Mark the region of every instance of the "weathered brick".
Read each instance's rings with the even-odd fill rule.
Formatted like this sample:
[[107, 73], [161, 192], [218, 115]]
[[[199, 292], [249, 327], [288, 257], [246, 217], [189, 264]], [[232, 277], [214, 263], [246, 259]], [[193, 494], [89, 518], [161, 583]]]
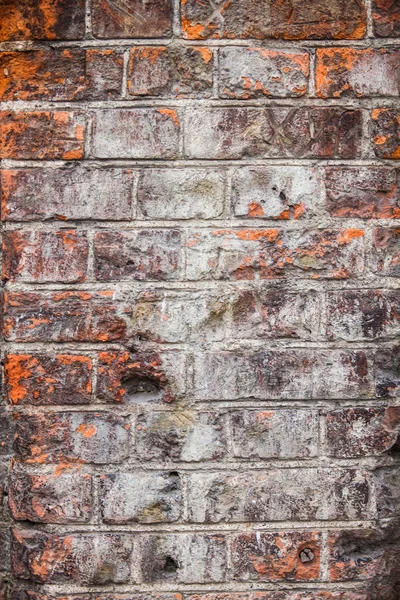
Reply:
[[92, 7], [92, 23], [94, 36], [98, 38], [149, 38], [170, 37], [172, 33], [172, 0], [153, 0], [149, 3], [144, 3], [139, 0], [93, 0]]
[[265, 167], [245, 167], [238, 169], [234, 172], [232, 187], [233, 206], [235, 216], [242, 217], [290, 220], [313, 216], [318, 205], [318, 201], [321, 196], [321, 184], [314, 168], [290, 166], [269, 166]]
[[232, 337], [239, 339], [262, 338], [286, 338], [313, 339], [319, 335], [320, 327], [321, 300], [319, 295], [312, 293], [292, 292], [288, 289], [276, 288], [256, 292], [248, 290], [240, 291], [232, 304], [232, 316], [233, 326]]
[[372, 0], [372, 12], [374, 32], [375, 36], [380, 37], [400, 37], [400, 7], [397, 0]]
[[176, 110], [169, 108], [134, 108], [121, 110], [99, 110], [95, 112], [93, 127], [92, 154], [98, 158], [172, 159], [178, 157], [180, 121]]
[[122, 402], [128, 404], [146, 404], [158, 402], [164, 402], [169, 403], [174, 401], [176, 397], [182, 395], [185, 389], [185, 379], [183, 375], [186, 369], [186, 358], [182, 353], [176, 352], [148, 353], [141, 355], [130, 354], [129, 352], [100, 352], [98, 359], [97, 396], [100, 400], [107, 402]]
[[268, 50], [263, 48], [227, 48], [220, 49], [220, 97], [225, 98], [234, 98], [245, 99], [263, 97], [296, 97], [303, 96], [307, 91], [309, 71], [309, 54], [305, 51], [301, 52]]
[[5, 386], [6, 398], [11, 405], [26, 405], [31, 406], [40, 405], [87, 404], [91, 402], [92, 384], [92, 361], [90, 357], [81, 355], [67, 354], [48, 355], [34, 353], [36, 354], [7, 354], [5, 358]]
[[400, 158], [400, 111], [394, 108], [376, 108], [371, 113], [371, 133], [374, 153], [379, 158], [396, 159]]
[[121, 416], [104, 413], [50, 413], [46, 415], [32, 415], [23, 414], [17, 415], [16, 429], [17, 433], [14, 447], [16, 456], [21, 460], [31, 464], [54, 463], [70, 464], [90, 463], [99, 464], [118, 463], [126, 459], [129, 455], [130, 426], [127, 419]]
[[24, 40], [83, 39], [85, 31], [85, 0], [55, 0], [51, 2], [47, 0], [6, 0], [1, 3], [0, 10], [0, 41]]
[[147, 230], [105, 231], [96, 233], [94, 239], [95, 261], [95, 273], [97, 280], [106, 281], [129, 279], [144, 280], [173, 280], [179, 278], [181, 263], [180, 251], [181, 247], [181, 233], [177, 230], [162, 230], [151, 229]]
[[394, 277], [400, 277], [400, 228], [385, 228], [381, 227], [374, 230], [374, 259], [372, 262], [372, 267], [375, 273], [385, 276]]
[[[293, 591], [287, 590], [258, 592], [218, 593], [214, 593], [196, 594], [188, 597], [188, 600], [370, 600], [370, 594], [366, 591], [332, 591], [316, 589], [305, 591]], [[33, 600], [47, 600], [45, 599], [38, 599], [34, 598]], [[19, 598], [15, 600], [26, 600]]]
[[326, 175], [327, 207], [332, 217], [381, 218], [398, 218], [400, 214], [400, 192], [398, 187], [396, 170], [377, 167], [330, 167], [325, 170]]
[[317, 411], [288, 409], [290, 410], [250, 410], [236, 411], [231, 414], [233, 445], [233, 455], [238, 458], [283, 459], [308, 458], [318, 456], [319, 444], [319, 420]]
[[11, 474], [9, 485], [9, 505], [13, 518], [17, 520], [25, 520], [37, 523], [83, 523], [88, 521], [91, 516], [92, 493], [91, 489], [92, 479], [90, 475], [77, 472], [67, 472], [50, 475], [32, 474], [13, 470]]
[[379, 349], [375, 357], [376, 392], [378, 397], [391, 398], [397, 398], [400, 394], [400, 346], [396, 346], [395, 348], [389, 349]]
[[368, 517], [369, 486], [365, 474], [355, 469], [279, 469], [281, 470], [255, 471], [243, 473], [197, 473], [189, 476], [189, 512], [191, 521], [203, 523], [217, 523], [222, 521], [235, 522], [254, 522], [294, 520], [298, 521], [315, 520], [354, 520]]
[[110, 49], [47, 49], [34, 51], [6, 52], [0, 53], [0, 100], [67, 100], [102, 100], [118, 98], [121, 94], [123, 58], [120, 52]]
[[202, 169], [167, 169], [144, 169], [141, 174], [138, 190], [138, 201], [141, 212], [144, 218], [153, 220], [184, 219], [191, 219], [195, 218], [204, 219], [220, 217], [224, 207], [224, 197], [225, 177], [222, 170], [206, 168]]
[[397, 68], [400, 58], [400, 51], [396, 49], [374, 48], [361, 49], [344, 47], [345, 48], [318, 48], [316, 55], [316, 80], [317, 96], [324, 98], [346, 96], [365, 97], [372, 96], [392, 96], [397, 97], [399, 93], [399, 84], [397, 76]]
[[327, 292], [327, 336], [332, 339], [343, 339], [350, 342], [354, 340], [396, 338], [400, 333], [400, 297], [398, 291], [394, 290], [351, 290], [340, 292]]
[[264, 400], [268, 399], [353, 398], [366, 398], [372, 396], [371, 376], [368, 367], [366, 354], [362, 351], [332, 350], [293, 350], [278, 350], [251, 352], [225, 352], [197, 354], [194, 363], [194, 397], [198, 400], [226, 400], [252, 398]]
[[130, 559], [132, 551], [132, 541], [130, 536], [118, 534], [77, 534], [65, 535], [47, 534], [43, 532], [35, 532], [31, 530], [20, 530], [14, 529], [13, 534], [11, 552], [13, 572], [17, 578], [28, 580], [35, 583], [74, 583], [89, 584], [122, 583], [128, 581], [130, 574]]
[[[398, 517], [400, 516], [400, 474], [398, 469], [395, 465], [394, 467], [382, 468], [378, 469], [374, 472], [375, 478], [375, 484], [378, 518], [380, 519]], [[399, 446], [397, 442], [397, 451]]]
[[85, 118], [83, 114], [76, 112], [59, 111], [51, 112], [15, 112], [3, 110], [0, 114], [0, 158], [15, 159], [55, 159], [74, 160], [83, 158], [85, 131]]
[[61, 292], [8, 292], [4, 294], [4, 337], [10, 341], [37, 341], [44, 342], [48, 341], [63, 342], [75, 341], [104, 342], [124, 339], [127, 331], [127, 324], [123, 313], [124, 307], [120, 308], [114, 291], [93, 292], [71, 291]]
[[178, 521], [181, 516], [183, 502], [180, 477], [176, 472], [167, 473], [163, 472], [141, 473], [121, 473], [101, 476], [101, 505], [103, 522], [112, 524], [135, 523], [168, 523]]
[[[12, 455], [12, 449], [15, 432], [15, 423], [10, 412], [6, 410], [6, 408], [0, 405], [0, 458]], [[1, 503], [2, 491], [1, 493], [2, 486], [1, 482], [2, 478], [2, 470], [0, 464], [0, 506], [1, 508]]]
[[339, 409], [328, 413], [326, 419], [328, 455], [343, 458], [352, 458], [358, 456], [379, 455], [390, 451], [397, 443], [400, 433], [400, 408], [394, 406], [389, 408], [377, 407], [361, 407], [345, 409]]
[[283, 581], [313, 581], [319, 579], [320, 559], [320, 550], [319, 535], [314, 531], [303, 532], [299, 531], [293, 532], [268, 533], [262, 532], [237, 534], [233, 539], [232, 545], [233, 577], [241, 581]]
[[361, 111], [325, 107], [307, 108], [252, 108], [231, 107], [189, 110], [186, 115], [184, 131], [186, 156], [190, 158], [207, 159], [239, 159], [244, 157], [343, 158], [356, 158], [360, 154]]
[[10, 571], [10, 535], [9, 530], [0, 529], [0, 571]]
[[364, 269], [364, 231], [357, 229], [327, 230], [297, 230], [287, 231], [276, 229], [218, 229], [214, 230], [202, 230], [189, 233], [187, 243], [187, 276], [188, 280], [207, 279], [220, 279], [243, 280], [287, 278], [310, 278], [345, 279], [359, 275]]
[[168, 47], [157, 46], [153, 47], [138, 47], [131, 49], [128, 76], [128, 89], [130, 94], [137, 96], [144, 96], [211, 97], [213, 82], [213, 54], [210, 49], [199, 47]]
[[364, 4], [355, 0], [322, 0], [316, 3], [312, 0], [306, 0], [302, 2], [275, 2], [271, 0], [265, 0], [261, 3], [252, 0], [215, 6], [210, 3], [199, 0], [183, 0], [182, 5], [182, 27], [184, 37], [191, 39], [220, 38], [254, 38], [258, 39], [275, 38], [282, 38], [290, 40], [301, 39], [358, 39], [364, 37], [366, 30], [366, 13]]
[[2, 217], [4, 221], [71, 220], [129, 220], [131, 212], [133, 191], [133, 171], [128, 169], [87, 167], [83, 166], [64, 168], [32, 168], [9, 170], [3, 170], [1, 174], [2, 196]]
[[145, 535], [141, 536], [141, 570], [144, 583], [171, 582], [197, 583], [222, 582], [226, 579], [226, 553], [224, 536], [220, 534], [189, 533], [185, 534]]
[[54, 232], [32, 231], [4, 231], [3, 236], [3, 252], [2, 275], [3, 279], [12, 281], [44, 283], [49, 282], [76, 283], [84, 281], [86, 277], [88, 260], [88, 242], [86, 234], [75, 230], [65, 229]]
[[223, 415], [212, 412], [197, 413], [191, 410], [176, 410], [172, 412], [152, 412], [140, 414], [137, 419], [136, 432], [136, 450], [139, 458], [146, 461], [153, 460], [165, 460], [193, 462], [222, 459], [226, 454], [226, 440]]

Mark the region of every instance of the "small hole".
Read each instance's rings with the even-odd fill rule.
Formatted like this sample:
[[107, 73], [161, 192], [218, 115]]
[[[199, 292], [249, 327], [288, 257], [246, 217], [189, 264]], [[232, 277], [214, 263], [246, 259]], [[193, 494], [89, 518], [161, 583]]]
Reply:
[[164, 571], [168, 573], [174, 573], [178, 570], [179, 566], [178, 564], [173, 558], [168, 556], [165, 561], [164, 567]]

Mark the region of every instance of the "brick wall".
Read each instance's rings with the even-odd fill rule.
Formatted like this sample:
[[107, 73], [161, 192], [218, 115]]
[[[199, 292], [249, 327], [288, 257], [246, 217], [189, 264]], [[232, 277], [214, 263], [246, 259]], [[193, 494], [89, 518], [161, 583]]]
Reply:
[[80, 0], [4, 0], [0, 6], [0, 143], [2, 199], [3, 367], [4, 400], [0, 407], [0, 599], [169, 600], [400, 600], [399, 351], [400, 197], [396, 159], [400, 159], [400, 6], [396, 0], [181, 0]]

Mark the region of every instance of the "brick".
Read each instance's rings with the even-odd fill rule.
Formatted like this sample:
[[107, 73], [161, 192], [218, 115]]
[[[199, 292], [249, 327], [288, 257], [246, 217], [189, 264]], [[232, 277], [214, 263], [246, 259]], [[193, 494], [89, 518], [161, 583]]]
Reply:
[[[15, 432], [15, 424], [11, 413], [4, 408], [6, 407], [0, 406], [0, 458], [5, 457], [12, 455], [12, 451], [13, 443]], [[2, 494], [1, 491], [2, 487], [1, 482], [1, 466], [0, 469], [0, 508], [1, 506], [1, 498]]]
[[2, 110], [0, 114], [0, 158], [7, 159], [55, 159], [74, 160], [83, 158], [85, 131], [85, 118], [81, 113], [64, 111], [44, 112], [14, 112]]
[[138, 190], [138, 202], [143, 218], [153, 220], [184, 219], [207, 219], [220, 217], [224, 207], [225, 176], [222, 170], [205, 168], [201, 169], [188, 168], [180, 169], [167, 169], [144, 169], [141, 174]]
[[343, 458], [352, 458], [358, 456], [380, 455], [390, 451], [396, 445], [400, 432], [400, 407], [361, 407], [336, 410], [328, 413], [326, 419], [328, 455]]
[[280, 288], [268, 289], [256, 292], [251, 290], [245, 290], [238, 292], [237, 296], [232, 303], [232, 316], [233, 328], [232, 337], [239, 339], [260, 338], [277, 338], [312, 339], [319, 336], [320, 328], [321, 300], [319, 295], [312, 293], [293, 292]]
[[30, 231], [7, 231], [3, 233], [3, 256], [2, 275], [3, 279], [17, 282], [38, 283], [56, 282], [73, 283], [85, 281], [88, 265], [88, 242], [86, 233], [65, 229], [54, 232]]
[[206, 98], [211, 96], [213, 84], [213, 54], [211, 49], [199, 47], [168, 47], [157, 46], [153, 47], [140, 47], [132, 48], [130, 52], [128, 79], [128, 90], [131, 95], [138, 96], [144, 96], [165, 97], [169, 96]]
[[118, 463], [126, 459], [130, 454], [129, 444], [130, 438], [130, 426], [127, 419], [121, 416], [103, 413], [75, 413], [53, 413], [32, 415], [24, 414], [17, 415], [16, 429], [17, 433], [14, 448], [16, 457], [25, 462], [33, 464], [60, 463], [65, 466], [84, 463], [103, 464]]
[[226, 454], [226, 437], [224, 429], [224, 421], [221, 414], [210, 412], [198, 413], [191, 410], [176, 410], [172, 412], [157, 412], [153, 411], [140, 414], [137, 419], [136, 428], [136, 450], [140, 459], [145, 461], [158, 460], [165, 460], [189, 462], [216, 460], [222, 459]]
[[101, 476], [101, 506], [103, 522], [112, 524], [137, 523], [171, 523], [180, 520], [183, 503], [180, 476], [176, 473], [138, 473], [121, 473]]
[[232, 189], [233, 207], [235, 216], [241, 217], [275, 219], [284, 220], [299, 219], [315, 215], [321, 193], [321, 183], [315, 169], [308, 167], [284, 166], [268, 166], [266, 167], [245, 167], [235, 170], [233, 178]]
[[66, 354], [49, 355], [36, 353], [34, 354], [6, 354], [4, 367], [6, 400], [12, 405], [25, 405], [29, 406], [48, 405], [62, 405], [87, 404], [91, 402], [92, 386], [92, 361], [90, 357], [82, 355]]
[[220, 341], [225, 338], [229, 309], [229, 300], [225, 294], [196, 291], [159, 291], [155, 290], [142, 292], [135, 300], [132, 313], [133, 328], [134, 334], [138, 336], [143, 340], [172, 343], [207, 341]]
[[322, 399], [368, 398], [372, 396], [371, 376], [368, 367], [366, 353], [359, 351], [299, 350], [292, 349], [285, 351], [278, 350], [251, 352], [225, 352], [196, 354], [194, 364], [194, 398], [198, 400], [228, 400], [249, 398], [262, 400], [305, 399], [315, 398]]
[[373, 151], [378, 158], [396, 159], [400, 158], [400, 111], [395, 109], [387, 108], [376, 108], [371, 113], [371, 139], [373, 146]]
[[[400, 476], [397, 468], [389, 467], [377, 469], [374, 474], [375, 476], [375, 483], [378, 518], [380, 519], [391, 518], [398, 518], [400, 515]], [[397, 444], [396, 451], [398, 448], [398, 442]]]
[[397, 97], [399, 93], [399, 86], [396, 75], [398, 63], [400, 59], [400, 51], [396, 49], [374, 48], [361, 49], [344, 47], [345, 48], [318, 48], [316, 55], [316, 86], [317, 96], [324, 98], [334, 98], [344, 96], [366, 97], [375, 96], [392, 96]]
[[198, 473], [189, 476], [189, 493], [188, 497], [190, 521], [201, 523], [285, 521], [330, 520], [354, 520], [368, 517], [367, 505], [369, 497], [369, 487], [365, 474], [355, 469], [350, 470], [334, 469], [282, 469], [265, 471], [253, 471], [245, 473]]
[[132, 169], [104, 168], [74, 166], [70, 168], [34, 168], [3, 170], [1, 174], [2, 196], [2, 218], [6, 221], [11, 221], [74, 220], [129, 220], [131, 212], [133, 191], [133, 174]]
[[171, 0], [158, 0], [145, 4], [139, 0], [94, 0], [92, 6], [92, 24], [94, 36], [98, 38], [149, 38], [170, 37], [172, 34], [172, 4]]
[[13, 573], [17, 578], [37, 583], [75, 583], [88, 584], [123, 583], [128, 581], [130, 574], [130, 559], [132, 551], [132, 542], [130, 536], [118, 534], [77, 534], [65, 535], [49, 534], [27, 530], [20, 530], [14, 529], [11, 550]]
[[214, 108], [188, 111], [185, 120], [184, 134], [185, 140], [185, 153], [188, 158], [209, 159], [238, 159], [246, 157], [295, 158], [357, 158], [360, 152], [361, 111], [322, 107], [310, 108], [248, 108], [231, 107], [227, 108]]
[[376, 353], [375, 360], [376, 392], [378, 397], [389, 398], [397, 398], [400, 394], [400, 345], [393, 348], [381, 349]]
[[225, 540], [222, 534], [189, 533], [185, 534], [145, 535], [141, 536], [141, 568], [143, 583], [171, 582], [196, 583], [216, 583], [225, 581], [226, 575], [226, 567]]
[[85, 0], [57, 0], [50, 2], [46, 0], [5, 0], [0, 6], [0, 41], [27, 40], [49, 40], [62, 39], [66, 40], [83, 39], [85, 32]]
[[95, 275], [97, 280], [101, 281], [126, 280], [178, 280], [181, 267], [180, 249], [181, 245], [181, 233], [177, 230], [160, 230], [152, 229], [148, 230], [103, 231], [96, 233], [94, 240], [95, 264]]
[[233, 539], [232, 544], [233, 578], [242, 581], [313, 581], [318, 579], [320, 564], [320, 547], [318, 534], [312, 531], [304, 532], [299, 531], [293, 532], [268, 533], [262, 532], [237, 534]]
[[288, 409], [290, 410], [248, 410], [236, 411], [231, 413], [233, 443], [233, 455], [238, 458], [249, 459], [283, 459], [310, 458], [318, 455], [319, 443], [319, 421], [317, 411], [300, 409], [302, 410]]
[[355, 0], [320, 0], [317, 5], [311, 0], [302, 2], [278, 3], [271, 0], [267, 0], [261, 4], [253, 1], [221, 5], [217, 7], [199, 0], [187, 0], [182, 3], [182, 22], [183, 36], [188, 39], [225, 38], [254, 38], [258, 39], [281, 38], [289, 40], [302, 39], [358, 39], [364, 37], [366, 30], [366, 14], [364, 4]]
[[244, 99], [268, 97], [301, 97], [307, 92], [309, 72], [309, 55], [306, 51], [300, 52], [267, 50], [263, 48], [226, 48], [220, 49], [220, 97]]
[[340, 292], [327, 292], [327, 334], [330, 339], [343, 339], [347, 341], [370, 339], [395, 339], [400, 333], [400, 300], [399, 293], [395, 290], [351, 290]]
[[196, 594], [188, 597], [188, 600], [370, 600], [370, 594], [366, 591], [342, 591], [312, 590], [310, 589], [306, 591], [291, 591], [287, 590], [258, 592], [226, 593], [214, 593]]
[[400, 277], [400, 228], [387, 228], [381, 227], [374, 230], [374, 252], [372, 266], [373, 271], [379, 275], [391, 277]]
[[99, 110], [95, 113], [93, 126], [92, 155], [97, 158], [175, 159], [179, 152], [179, 136], [180, 122], [176, 110], [169, 108], [136, 108], [120, 110]]
[[97, 397], [103, 402], [121, 402], [131, 404], [145, 405], [160, 402], [170, 403], [185, 392], [185, 379], [183, 375], [186, 370], [186, 359], [184, 355], [178, 352], [147, 353], [140, 355], [127, 352], [100, 352], [98, 358]]
[[186, 243], [187, 249], [187, 278], [191, 280], [216, 279], [242, 280], [291, 278], [334, 279], [346, 279], [359, 275], [364, 270], [364, 231], [357, 229], [327, 230], [291, 230], [290, 232], [277, 229], [245, 229], [219, 229], [190, 232]]
[[0, 529], [0, 570], [9, 572], [10, 568], [10, 535], [9, 531], [4, 529]]
[[372, 13], [374, 32], [375, 36], [380, 37], [400, 37], [400, 7], [396, 0], [372, 0]]
[[9, 486], [9, 506], [14, 519], [28, 521], [36, 523], [84, 523], [89, 521], [91, 516], [92, 491], [91, 490], [91, 475], [74, 472], [58, 473], [54, 475], [41, 475], [12, 471]]
[[325, 179], [327, 195], [327, 207], [331, 216], [345, 218], [400, 218], [400, 194], [398, 186], [396, 170], [377, 167], [330, 167], [325, 169]]
[[124, 308], [119, 306], [115, 291], [100, 291], [92, 293], [80, 291], [58, 292], [7, 292], [4, 296], [4, 336], [8, 341], [43, 342], [49, 341], [60, 342], [80, 341], [95, 342], [105, 342], [125, 339], [127, 331], [127, 324], [123, 314]]
[[7, 52], [0, 53], [0, 99], [4, 101], [9, 100], [50, 100], [54, 101], [91, 100], [99, 100], [116, 99], [121, 95], [123, 59], [121, 53], [111, 49], [66, 49], [62, 50], [52, 49], [33, 51]]

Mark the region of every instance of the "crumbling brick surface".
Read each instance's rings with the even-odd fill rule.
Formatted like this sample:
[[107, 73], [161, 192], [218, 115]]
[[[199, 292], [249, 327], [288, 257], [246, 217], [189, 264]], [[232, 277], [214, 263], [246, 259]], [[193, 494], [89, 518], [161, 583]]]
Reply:
[[0, 433], [0, 600], [400, 600], [400, 167], [400, 5], [398, 0], [1, 0], [0, 5], [1, 370]]

